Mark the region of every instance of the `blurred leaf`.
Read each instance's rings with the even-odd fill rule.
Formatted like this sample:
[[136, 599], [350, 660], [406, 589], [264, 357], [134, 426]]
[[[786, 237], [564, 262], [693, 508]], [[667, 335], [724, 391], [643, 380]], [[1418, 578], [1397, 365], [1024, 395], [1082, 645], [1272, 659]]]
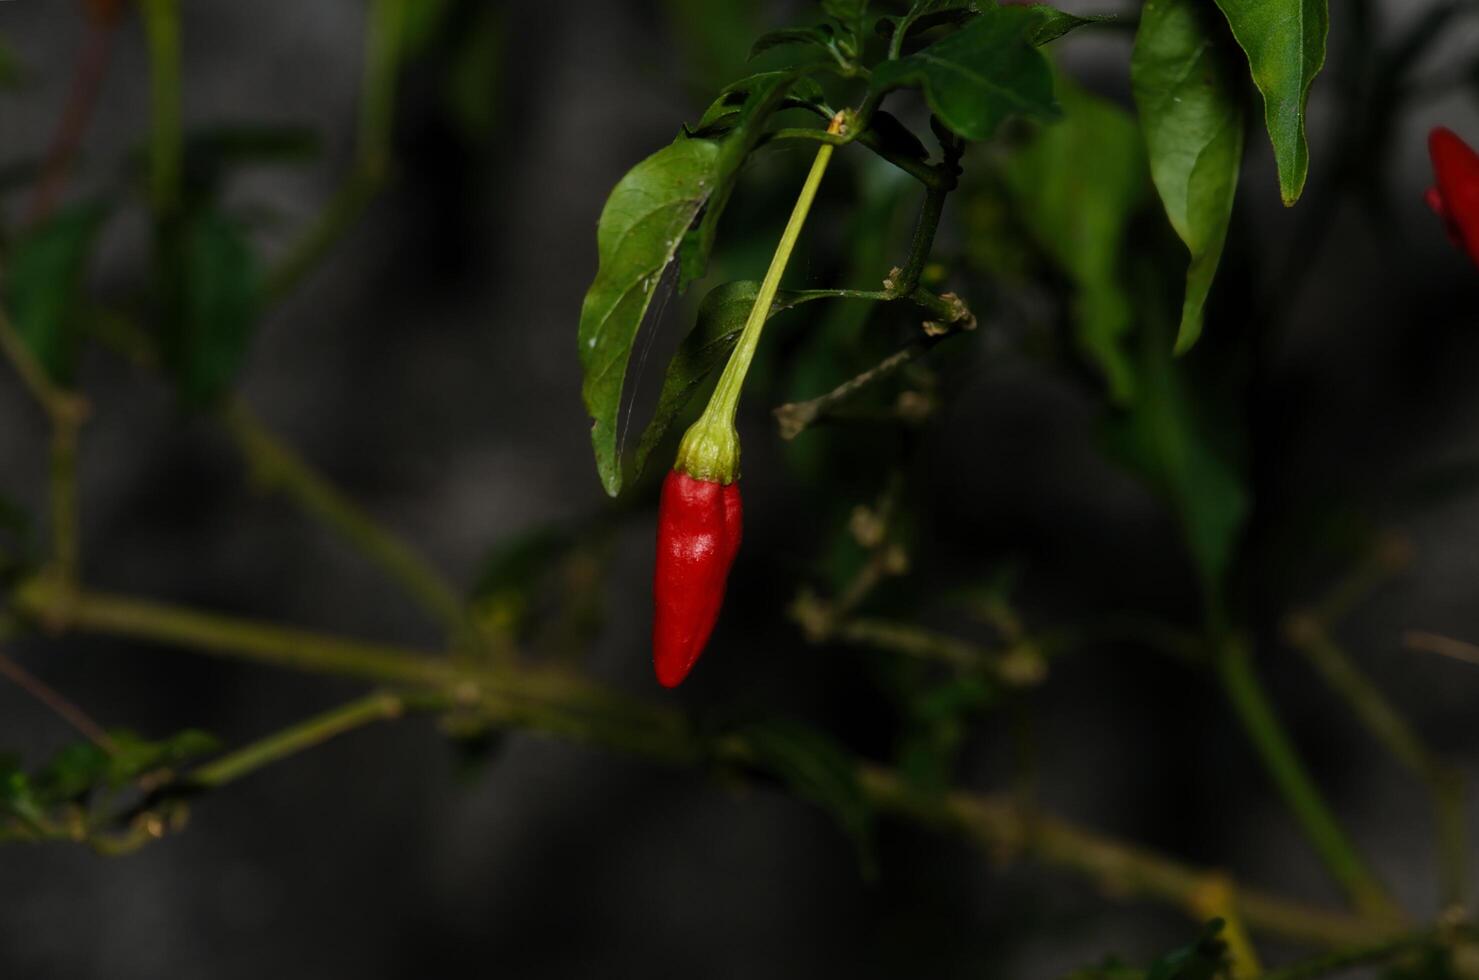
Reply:
[[75, 376], [81, 334], [80, 313], [86, 267], [99, 232], [110, 211], [103, 203], [91, 202], [74, 205], [59, 211], [16, 241], [5, 265], [5, 299], [18, 331], [48, 374], [59, 383], [69, 384]]
[[869, 88], [875, 94], [906, 86], [921, 87], [932, 110], [954, 132], [967, 139], [980, 140], [989, 138], [1003, 119], [1016, 115], [1050, 121], [1059, 115], [1054, 99], [1052, 71], [1030, 40], [1040, 21], [1036, 13], [1018, 7], [986, 8], [961, 29], [911, 55], [875, 66]]
[[1219, 591], [1233, 558], [1250, 507], [1241, 473], [1218, 447], [1228, 440], [1213, 431], [1199, 409], [1181, 361], [1173, 361], [1155, 315], [1147, 313], [1148, 329], [1143, 339], [1139, 389], [1133, 406], [1112, 425], [1110, 437], [1121, 458], [1169, 502], [1177, 515], [1193, 562], [1206, 589]]
[[[755, 303], [760, 284], [755, 281], [739, 281], [718, 285], [706, 295], [699, 308], [695, 325], [681, 343], [669, 364], [654, 415], [643, 435], [636, 452], [635, 467], [637, 475], [642, 472], [649, 456], [712, 374], [723, 367], [739, 337]], [[777, 294], [767, 319], [796, 304], [795, 295], [784, 291]]]
[[922, 686], [908, 693], [906, 702], [907, 728], [898, 753], [900, 769], [913, 785], [932, 792], [942, 792], [954, 784], [956, 763], [972, 716], [991, 704], [996, 693], [995, 687], [980, 676], [957, 676]]
[[16, 759], [11, 756], [2, 756], [0, 760], [0, 813], [8, 813], [32, 825], [45, 821], [44, 809], [36, 797], [28, 776], [20, 767]]
[[574, 531], [566, 525], [549, 525], [514, 535], [498, 543], [484, 559], [472, 594], [473, 604], [480, 622], [516, 637], [522, 636], [527, 628], [534, 593], [544, 583], [553, 565], [562, 559], [579, 541]]
[[506, 60], [505, 55], [508, 43], [507, 10], [500, 4], [478, 4], [470, 25], [459, 33], [447, 70], [445, 97], [450, 114], [467, 142], [475, 146], [488, 146], [494, 142]]
[[1198, 0], [1149, 0], [1143, 8], [1132, 61], [1133, 88], [1147, 148], [1152, 177], [1173, 228], [1190, 251], [1191, 260], [1175, 349], [1178, 354], [1189, 350], [1201, 333], [1205, 306], [1225, 243], [1235, 197], [1243, 145], [1243, 122], [1236, 83], [1220, 50], [1215, 26]]
[[1226, 945], [1219, 937], [1224, 923], [1220, 920], [1213, 920], [1207, 925], [1203, 934], [1196, 943], [1166, 955], [1151, 966], [1146, 975], [1146, 980], [1211, 980], [1231, 977], [1231, 968]]
[[1064, 81], [1059, 86], [1065, 118], [1060, 124], [1040, 128], [1030, 143], [1011, 158], [1004, 173], [1022, 219], [1040, 248], [1060, 266], [1075, 286], [1074, 315], [1078, 348], [1103, 373], [1112, 401], [1124, 405], [1133, 399], [1136, 385], [1131, 359], [1124, 346], [1134, 324], [1133, 305], [1124, 285], [1122, 259], [1128, 225], [1144, 199], [1146, 190], [1144, 153], [1138, 127], [1123, 110]]
[[801, 91], [804, 98], [815, 93], [815, 82], [798, 71], [781, 71], [754, 75], [744, 81], [744, 98], [734, 118], [729, 133], [718, 143], [719, 149], [713, 163], [712, 193], [697, 225], [684, 236], [680, 256], [679, 291], [685, 290], [687, 285], [704, 274], [717, 236], [718, 225], [746, 160], [764, 135], [766, 125], [773, 114], [785, 107], [793, 89]]
[[5, 40], [0, 39], [0, 89], [14, 89], [19, 87], [23, 79], [23, 71], [21, 63]]
[[838, 822], [843, 831], [857, 843], [866, 869], [871, 868], [871, 849], [875, 813], [863, 791], [854, 758], [832, 738], [805, 725], [782, 720], [752, 723], [732, 733], [748, 747], [751, 763], [756, 769], [773, 775], [800, 797], [820, 806]]
[[212, 207], [194, 211], [186, 217], [181, 241], [182, 303], [176, 314], [168, 318], [164, 341], [165, 360], [187, 405], [208, 405], [228, 391], [243, 364], [261, 305], [261, 268], [242, 227], [237, 221]]
[[90, 792], [93, 787], [104, 780], [110, 765], [108, 754], [91, 742], [84, 741], [70, 744], [58, 751], [51, 761], [35, 775], [34, 785], [36, 800], [45, 805], [53, 805], [76, 800]]
[[413, 60], [427, 49], [448, 21], [448, 15], [453, 7], [453, 0], [412, 0], [401, 4], [400, 48], [402, 57]]
[[222, 744], [214, 735], [195, 729], [186, 729], [158, 741], [149, 741], [126, 729], [115, 729], [107, 732], [116, 752], [106, 762], [106, 784], [112, 788], [117, 788], [150, 773], [179, 767], [183, 764], [220, 750]]
[[1328, 26], [1328, 0], [1215, 0], [1231, 26], [1235, 38], [1247, 55], [1254, 82], [1264, 97], [1266, 125], [1274, 150], [1284, 205], [1293, 205], [1302, 193], [1308, 173], [1308, 146], [1305, 131], [1305, 113], [1309, 90], [1325, 61]]
[[583, 398], [593, 422], [592, 439], [598, 470], [607, 493], [615, 497], [623, 485], [617, 427], [625, 375], [635, 338], [663, 275], [675, 257], [687, 231], [714, 192], [720, 147], [713, 141], [682, 137], [634, 167], [614, 188], [602, 212], [597, 231], [599, 269], [583, 303], [578, 334], [579, 353], [584, 375]]

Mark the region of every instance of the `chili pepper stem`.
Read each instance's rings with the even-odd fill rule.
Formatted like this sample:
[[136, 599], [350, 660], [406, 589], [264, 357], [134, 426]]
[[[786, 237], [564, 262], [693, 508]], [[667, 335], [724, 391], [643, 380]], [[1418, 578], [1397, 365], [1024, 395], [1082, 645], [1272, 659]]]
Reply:
[[[738, 341], [704, 412], [683, 436], [677, 456], [676, 468], [697, 479], [729, 484], [739, 477], [739, 443], [734, 423], [741, 390], [780, 283], [835, 148], [831, 143], [822, 143], [799, 195]], [[846, 113], [840, 111], [829, 124], [828, 133], [837, 134], [843, 131]]]

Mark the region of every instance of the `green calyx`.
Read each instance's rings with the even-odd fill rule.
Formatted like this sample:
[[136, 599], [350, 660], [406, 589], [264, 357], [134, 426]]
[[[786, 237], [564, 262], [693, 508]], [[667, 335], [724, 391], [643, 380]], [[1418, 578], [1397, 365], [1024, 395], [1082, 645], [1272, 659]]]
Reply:
[[[678, 451], [675, 468], [698, 480], [730, 484], [738, 478], [740, 449], [734, 422], [744, 381], [758, 345], [759, 339], [785, 270], [805, 222], [834, 149], [832, 144], [824, 143], [819, 149], [814, 163], [801, 191], [738, 341], [703, 414], [685, 433]], [[832, 121], [829, 133], [839, 133], [846, 119], [840, 112]]]

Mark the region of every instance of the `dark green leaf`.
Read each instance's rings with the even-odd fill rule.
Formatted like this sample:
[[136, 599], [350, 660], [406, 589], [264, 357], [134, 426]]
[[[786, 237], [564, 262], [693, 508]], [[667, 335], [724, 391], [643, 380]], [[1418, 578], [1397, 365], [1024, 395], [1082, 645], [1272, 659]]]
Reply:
[[1249, 507], [1242, 475], [1222, 446], [1226, 442], [1203, 415], [1185, 374], [1185, 362], [1173, 360], [1165, 344], [1167, 330], [1160, 329], [1160, 319], [1152, 310], [1147, 312], [1148, 329], [1143, 339], [1138, 392], [1132, 408], [1116, 421], [1110, 437], [1120, 456], [1168, 502], [1178, 517], [1192, 560], [1206, 588], [1219, 589], [1232, 562]]
[[753, 767], [776, 777], [799, 796], [821, 807], [837, 821], [845, 833], [858, 843], [866, 863], [870, 858], [871, 841], [875, 814], [859, 780], [856, 762], [845, 749], [824, 733], [800, 724], [784, 721], [772, 721], [751, 724], [733, 733], [746, 744]]
[[1123, 405], [1133, 399], [1135, 388], [1134, 370], [1125, 346], [1134, 322], [1133, 305], [1125, 287], [1121, 261], [1129, 222], [1146, 195], [1145, 162], [1139, 131], [1133, 120], [1118, 107], [1068, 84], [1059, 84], [1065, 117], [1060, 124], [1040, 128], [1032, 141], [1011, 159], [1004, 174], [1021, 216], [1039, 247], [1063, 269], [1075, 287], [1074, 317], [1078, 347], [1105, 377], [1112, 400]]
[[1035, 45], [1042, 46], [1052, 42], [1081, 27], [1114, 20], [1113, 16], [1096, 16], [1084, 17], [1065, 12], [1045, 4], [1036, 4], [1028, 8], [1039, 18], [1030, 35], [1031, 42]]
[[1046, 61], [1033, 45], [1030, 37], [1039, 24], [1038, 14], [1024, 8], [987, 8], [958, 31], [909, 56], [876, 65], [869, 85], [874, 94], [905, 86], [921, 86], [932, 110], [953, 131], [969, 140], [988, 139], [1003, 119], [1015, 115], [1046, 120], [1057, 118], [1058, 108], [1053, 95], [1053, 75]]
[[834, 39], [834, 33], [828, 25], [820, 25], [815, 27], [781, 29], [769, 32], [758, 38], [752, 46], [749, 55], [752, 59], [768, 50], [787, 45], [802, 45], [815, 47], [825, 51], [830, 52]]
[[9, 814], [32, 824], [41, 823], [45, 818], [44, 808], [36, 797], [28, 776], [11, 756], [0, 757], [0, 814]]
[[23, 78], [22, 65], [6, 42], [0, 39], [0, 89], [12, 89], [19, 86]]
[[1191, 253], [1182, 313], [1175, 346], [1177, 354], [1189, 350], [1201, 333], [1204, 308], [1224, 246], [1235, 197], [1243, 145], [1243, 122], [1236, 84], [1219, 45], [1220, 33], [1199, 0], [1149, 0], [1143, 8], [1132, 61], [1133, 88], [1148, 151], [1151, 174], [1171, 224]]
[[188, 215], [181, 244], [184, 275], [182, 305], [165, 335], [165, 356], [186, 404], [205, 406], [222, 396], [234, 381], [244, 361], [261, 305], [261, 269], [243, 229], [236, 220], [210, 207]]
[[839, 22], [849, 33], [853, 42], [853, 55], [859, 54], [860, 43], [864, 33], [864, 25], [870, 0], [821, 0], [821, 4], [825, 12]]
[[764, 135], [766, 125], [773, 114], [786, 106], [793, 89], [799, 91], [803, 100], [820, 96], [814, 82], [799, 71], [782, 71], [758, 74], [744, 81], [744, 97], [728, 133], [719, 143], [719, 149], [713, 164], [712, 194], [697, 226], [684, 237], [680, 258], [679, 291], [684, 290], [691, 282], [704, 274], [717, 236], [718, 225], [746, 160]]
[[116, 752], [108, 760], [105, 773], [107, 784], [113, 788], [120, 787], [144, 775], [164, 769], [175, 768], [193, 760], [220, 750], [220, 742], [215, 736], [199, 730], [186, 729], [160, 741], [149, 741], [128, 730], [116, 729], [108, 733]]
[[820, 86], [811, 78], [799, 77], [788, 70], [755, 74], [727, 86], [707, 109], [693, 131], [693, 135], [708, 137], [717, 136], [732, 130], [747, 119], [747, 107], [754, 92], [767, 90], [775, 84], [788, 84], [788, 92], [775, 109], [804, 108], [830, 116], [825, 107], [824, 94]]
[[473, 602], [480, 620], [511, 635], [520, 635], [527, 624], [534, 594], [545, 580], [553, 565], [561, 560], [581, 542], [568, 526], [562, 524], [542, 527], [510, 537], [496, 545], [485, 558], [473, 591]]
[[502, 4], [480, 4], [472, 14], [471, 21], [458, 35], [446, 69], [445, 100], [449, 114], [459, 128], [464, 139], [474, 146], [488, 147], [497, 137], [497, 121], [507, 68], [507, 51], [509, 46], [508, 11]]
[[708, 140], [681, 138], [640, 163], [621, 180], [608, 198], [597, 228], [599, 269], [583, 303], [578, 335], [579, 352], [584, 375], [583, 398], [593, 420], [592, 439], [599, 474], [608, 493], [614, 497], [622, 487], [618, 426], [625, 375], [636, 335], [662, 277], [674, 259], [686, 233], [714, 191], [720, 145]]
[[873, 115], [868, 126], [878, 137], [881, 148], [891, 154], [902, 157], [923, 160], [928, 158], [929, 151], [918, 137], [893, 115], [879, 109]]
[[[695, 325], [682, 342], [669, 364], [655, 413], [643, 435], [636, 452], [635, 464], [638, 474], [642, 471], [650, 454], [713, 373], [722, 368], [734, 346], [754, 305], [760, 284], [754, 281], [737, 281], [723, 284], [712, 289], [700, 304]], [[780, 292], [774, 301], [769, 317], [795, 304], [795, 299], [788, 293]]]
[[60, 750], [48, 765], [35, 775], [35, 794], [38, 801], [48, 805], [66, 802], [78, 799], [86, 794], [105, 777], [109, 767], [109, 757], [100, 747], [90, 742], [77, 742], [69, 745]]
[[425, 51], [442, 29], [453, 6], [452, 0], [415, 0], [413, 2], [401, 4], [400, 53], [403, 58], [415, 58]]
[[1305, 128], [1305, 112], [1309, 89], [1325, 61], [1328, 26], [1328, 0], [1215, 0], [1231, 26], [1235, 38], [1246, 53], [1254, 81], [1264, 99], [1266, 125], [1274, 150], [1284, 204], [1291, 205], [1300, 197], [1306, 181], [1309, 160]]
[[54, 380], [66, 384], [74, 378], [80, 343], [80, 316], [83, 281], [91, 251], [108, 213], [107, 206], [94, 202], [75, 205], [58, 212], [17, 241], [6, 264], [5, 299], [18, 330], [41, 365]]
[[1224, 923], [1220, 920], [1212, 920], [1207, 926], [1203, 934], [1196, 943], [1166, 955], [1151, 966], [1146, 975], [1146, 980], [1212, 980], [1230, 977], [1231, 968], [1226, 945], [1219, 937]]

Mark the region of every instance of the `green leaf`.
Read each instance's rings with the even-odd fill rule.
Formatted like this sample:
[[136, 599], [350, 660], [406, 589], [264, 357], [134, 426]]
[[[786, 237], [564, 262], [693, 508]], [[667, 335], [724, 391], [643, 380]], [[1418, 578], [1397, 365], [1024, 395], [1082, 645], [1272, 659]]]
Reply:
[[1177, 354], [1189, 350], [1201, 333], [1204, 308], [1223, 251], [1234, 203], [1243, 146], [1243, 122], [1236, 83], [1219, 48], [1219, 35], [1199, 0], [1149, 0], [1143, 8], [1132, 61], [1132, 82], [1147, 147], [1152, 178], [1173, 228], [1191, 253], [1186, 290], [1175, 346]]
[[109, 768], [109, 755], [92, 742], [78, 742], [63, 747], [35, 777], [35, 795], [38, 802], [49, 805], [75, 800], [85, 795], [103, 779]]
[[853, 44], [853, 55], [860, 54], [861, 40], [864, 35], [864, 29], [869, 0], [821, 0], [821, 4], [825, 12], [839, 22], [850, 33]]
[[[670, 428], [702, 388], [708, 377], [724, 366], [752, 310], [758, 293], [759, 283], [755, 281], [737, 281], [723, 284], [712, 289], [700, 304], [695, 325], [681, 343], [669, 364], [654, 416], [644, 432], [636, 452], [635, 465], [637, 473], [641, 473], [651, 452], [658, 446]], [[777, 294], [767, 319], [796, 304], [798, 299], [784, 291]]]
[[232, 385], [244, 360], [262, 303], [261, 267], [240, 223], [213, 207], [191, 212], [183, 229], [181, 258], [184, 278], [178, 313], [169, 319], [163, 346], [165, 358], [186, 404], [204, 406], [221, 397]]
[[921, 86], [932, 110], [952, 131], [969, 140], [988, 139], [1005, 118], [1016, 115], [1050, 121], [1058, 116], [1051, 69], [1030, 39], [1040, 23], [1037, 13], [1018, 7], [989, 7], [961, 29], [907, 57], [875, 66], [869, 88], [874, 95], [905, 86]]
[[749, 56], [752, 59], [765, 52], [781, 46], [796, 45], [815, 47], [830, 54], [834, 41], [834, 32], [829, 25], [820, 25], [815, 27], [787, 28], [768, 32], [757, 39], [750, 49]]
[[871, 863], [871, 845], [875, 813], [862, 788], [854, 758], [840, 745], [826, 734], [804, 725], [782, 720], [751, 723], [733, 733], [748, 749], [750, 762], [756, 769], [775, 776], [798, 796], [819, 806], [835, 819], [846, 834], [858, 844], [866, 869]]
[[830, 112], [825, 108], [824, 94], [820, 86], [812, 78], [800, 77], [789, 71], [775, 71], [755, 74], [726, 86], [708, 108], [695, 126], [692, 134], [707, 137], [717, 136], [731, 131], [747, 119], [747, 106], [753, 93], [778, 84], [787, 84], [788, 90], [775, 111], [792, 108], [804, 108], [830, 116]]
[[1006, 165], [1005, 178], [1023, 221], [1039, 247], [1061, 267], [1076, 288], [1073, 313], [1077, 346], [1104, 376], [1112, 401], [1126, 405], [1135, 395], [1133, 360], [1124, 347], [1134, 324], [1133, 304], [1125, 288], [1122, 259], [1128, 226], [1146, 193], [1144, 153], [1138, 127], [1123, 110], [1072, 85], [1059, 84], [1065, 119], [1057, 125], [1044, 127]]
[[1218, 937], [1224, 924], [1219, 918], [1208, 923], [1203, 934], [1194, 944], [1166, 955], [1155, 962], [1146, 973], [1146, 980], [1212, 980], [1231, 977], [1231, 966], [1228, 956], [1226, 943]]
[[1115, 18], [1111, 15], [1081, 16], [1062, 11], [1045, 4], [1036, 4], [1027, 8], [1037, 15], [1038, 20], [1030, 34], [1030, 41], [1037, 46], [1042, 46], [1052, 42], [1079, 28], [1097, 23], [1112, 22]]
[[777, 71], [754, 75], [740, 83], [743, 100], [729, 123], [730, 131], [719, 143], [719, 149], [713, 164], [712, 193], [698, 225], [683, 238], [678, 289], [685, 290], [690, 283], [704, 274], [717, 236], [718, 224], [736, 185], [742, 167], [763, 136], [766, 124], [774, 113], [786, 107], [794, 89], [801, 93], [801, 100], [820, 101], [820, 92], [814, 81], [806, 77], [803, 71]]
[[187, 729], [158, 741], [149, 741], [126, 729], [113, 729], [108, 734], [116, 752], [108, 758], [104, 775], [108, 785], [113, 788], [125, 785], [140, 777], [159, 770], [178, 767], [185, 763], [220, 750], [222, 744], [214, 735], [195, 729]]
[[22, 236], [15, 244], [7, 262], [4, 295], [18, 331], [51, 379], [67, 385], [74, 379], [80, 345], [83, 281], [93, 246], [109, 212], [105, 204], [91, 202], [65, 208]]
[[13, 756], [0, 757], [0, 814], [8, 814], [19, 818], [29, 824], [39, 824], [45, 821], [44, 808], [36, 797], [28, 776], [19, 766]]
[[521, 637], [528, 625], [534, 594], [545, 581], [551, 568], [580, 543], [576, 534], [566, 524], [552, 524], [512, 536], [498, 543], [485, 557], [472, 594], [473, 604], [480, 621], [495, 629]]
[[625, 374], [636, 336], [659, 283], [693, 222], [714, 191], [720, 144], [708, 140], [681, 138], [635, 166], [614, 188], [603, 209], [597, 232], [599, 263], [598, 273], [584, 299], [578, 333], [579, 353], [584, 374], [583, 399], [593, 421], [592, 440], [599, 474], [607, 493], [615, 497], [622, 485], [618, 425]]
[[1328, 29], [1328, 0], [1216, 0], [1240, 46], [1246, 51], [1254, 82], [1264, 98], [1266, 126], [1274, 149], [1283, 201], [1286, 206], [1297, 202], [1306, 182], [1309, 159], [1304, 120], [1310, 86], [1324, 64]]
[[490, 148], [498, 136], [498, 115], [508, 69], [508, 52], [510, 43], [509, 16], [506, 8], [498, 4], [479, 4], [469, 23], [458, 34], [446, 68], [444, 100], [449, 115], [470, 145]]
[[1153, 310], [1147, 314], [1148, 329], [1142, 341], [1142, 359], [1139, 369], [1139, 390], [1134, 404], [1110, 429], [1111, 444], [1123, 460], [1169, 503], [1177, 516], [1194, 566], [1208, 590], [1220, 590], [1233, 559], [1250, 508], [1242, 474], [1223, 447], [1229, 440], [1206, 419], [1194, 394], [1198, 391], [1185, 376], [1185, 362], [1173, 360], [1165, 342], [1165, 332]]

